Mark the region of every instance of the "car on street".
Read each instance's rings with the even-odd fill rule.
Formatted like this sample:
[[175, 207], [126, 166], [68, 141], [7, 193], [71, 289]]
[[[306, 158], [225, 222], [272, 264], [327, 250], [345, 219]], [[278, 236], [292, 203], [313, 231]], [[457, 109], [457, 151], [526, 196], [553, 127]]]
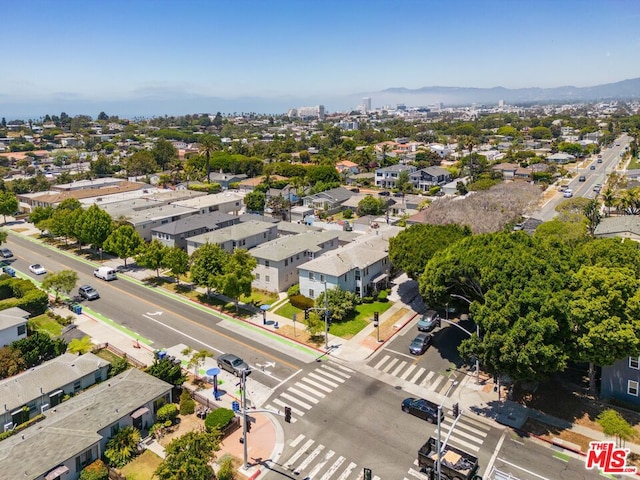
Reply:
[[251, 371], [249, 365], [243, 360], [239, 357], [233, 354], [228, 354], [219, 355], [217, 362], [219, 368], [233, 374], [238, 377], [242, 376], [242, 372], [245, 371], [247, 376]]
[[46, 269], [41, 265], [39, 264], [33, 264], [28, 267], [31, 272], [37, 275], [42, 275], [47, 273]]
[[595, 186], [594, 184], [593, 191], [594, 191], [598, 193], [601, 191], [602, 186], [600, 184], [596, 184]]
[[579, 182], [584, 182], [586, 181], [586, 177], [584, 175], [580, 175], [582, 176], [579, 176]]
[[603, 162], [602, 158], [598, 158], [597, 161], [597, 163], [602, 163]]
[[13, 257], [13, 254], [11, 250], [7, 248], [4, 248], [0, 249], [0, 256], [5, 259]]
[[388, 191], [382, 191], [378, 192], [378, 195], [382, 196], [386, 196], [388, 197], [392, 194]]
[[[413, 415], [426, 421], [429, 423], [436, 423], [438, 419], [438, 405], [435, 403], [425, 399], [409, 397], [402, 401], [402, 411]], [[441, 408], [440, 413], [440, 420], [444, 420], [444, 414]]]
[[573, 195], [573, 191], [570, 189], [568, 189], [564, 191], [563, 196], [566, 198], [571, 198]]
[[433, 330], [437, 325], [439, 318], [439, 314], [434, 310], [427, 310], [421, 317], [418, 322], [417, 325], [418, 330], [424, 332], [429, 332]]
[[414, 338], [409, 347], [410, 353], [416, 355], [421, 355], [427, 350], [431, 343], [432, 339], [432, 335], [425, 333], [420, 333]]
[[79, 287], [78, 294], [83, 298], [91, 301], [100, 298], [99, 294], [92, 286], [88, 285], [82, 285], [84, 286]]
[[596, 168], [596, 166], [595, 165], [591, 165], [590, 168], [590, 170], [595, 170]]

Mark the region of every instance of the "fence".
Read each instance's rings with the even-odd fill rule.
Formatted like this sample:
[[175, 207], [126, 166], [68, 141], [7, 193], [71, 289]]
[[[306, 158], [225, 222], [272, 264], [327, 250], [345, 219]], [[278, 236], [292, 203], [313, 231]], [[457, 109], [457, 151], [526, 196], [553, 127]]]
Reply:
[[108, 343], [97, 344], [92, 350], [94, 352], [104, 349], [106, 349], [111, 352], [120, 357], [125, 358], [128, 362], [136, 367], [142, 369], [144, 369], [148, 366], [144, 363], [134, 358], [128, 356], [127, 353], [110, 344]]
[[[190, 391], [191, 396], [195, 401], [204, 406], [213, 410], [221, 407], [208, 399], [209, 398], [202, 395], [194, 391]], [[229, 424], [228, 424], [221, 430], [222, 438], [224, 438], [240, 428], [241, 424], [239, 416], [234, 416]]]

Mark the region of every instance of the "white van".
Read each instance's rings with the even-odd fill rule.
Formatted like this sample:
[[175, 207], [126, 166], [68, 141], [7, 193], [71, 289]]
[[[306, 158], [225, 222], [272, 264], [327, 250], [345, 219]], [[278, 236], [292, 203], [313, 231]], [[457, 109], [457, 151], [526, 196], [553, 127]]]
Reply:
[[108, 281], [114, 280], [118, 278], [117, 277], [116, 270], [110, 267], [101, 267], [95, 270], [94, 271], [94, 276], [103, 280]]

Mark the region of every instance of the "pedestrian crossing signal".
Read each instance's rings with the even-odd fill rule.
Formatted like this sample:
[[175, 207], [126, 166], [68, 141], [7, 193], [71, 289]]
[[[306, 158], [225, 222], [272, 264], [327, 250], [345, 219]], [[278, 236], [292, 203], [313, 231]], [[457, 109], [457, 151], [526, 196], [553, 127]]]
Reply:
[[310, 310], [306, 309], [304, 311], [304, 316], [305, 320], [308, 320], [309, 318], [309, 311]]
[[435, 321], [435, 324], [437, 328], [440, 328], [441, 326], [441, 318], [439, 317], [437, 317]]
[[249, 419], [245, 417], [246, 427], [246, 432], [249, 433], [250, 433], [251, 429], [251, 421]]
[[364, 468], [364, 480], [371, 480], [372, 478], [372, 473], [371, 469], [367, 468]]
[[453, 416], [457, 418], [459, 415], [459, 404], [457, 403], [455, 403], [452, 408]]
[[284, 410], [285, 414], [285, 422], [287, 423], [291, 423], [291, 414], [292, 412], [291, 407], [285, 406]]

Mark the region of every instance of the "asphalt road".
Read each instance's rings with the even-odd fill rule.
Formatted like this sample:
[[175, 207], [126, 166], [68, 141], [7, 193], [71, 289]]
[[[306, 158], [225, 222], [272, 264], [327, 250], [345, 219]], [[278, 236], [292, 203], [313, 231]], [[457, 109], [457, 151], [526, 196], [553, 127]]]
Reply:
[[255, 368], [252, 378], [270, 388], [275, 387], [302, 367], [304, 363], [257, 333], [248, 331], [242, 322], [222, 319], [213, 312], [183, 303], [165, 295], [155, 288], [136, 284], [120, 276], [118, 280], [106, 282], [93, 277], [94, 266], [50, 247], [39, 244], [10, 233], [7, 245], [14, 253], [12, 267], [41, 283], [43, 277], [32, 274], [27, 267], [31, 264], [40, 263], [50, 272], [69, 269], [77, 272], [79, 277], [78, 285], [90, 284], [99, 291], [101, 298], [91, 302], [84, 302], [88, 307], [152, 341], [153, 348], [163, 348], [183, 343], [196, 350], [207, 349], [216, 355], [229, 352], [239, 355], [252, 366], [268, 364], [273, 365], [265, 369]]
[[[511, 475], [513, 479], [524, 480], [593, 480], [606, 478], [595, 471], [586, 470], [584, 458], [576, 458], [565, 453], [559, 449], [550, 448], [535, 441], [520, 437], [515, 432], [508, 432], [501, 446], [492, 467], [500, 472]], [[507, 476], [495, 478], [511, 478]]]
[[[393, 480], [415, 477], [417, 470], [417, 452], [430, 436], [436, 436], [437, 426], [401, 411], [401, 402], [410, 394], [378, 380], [365, 376], [353, 375], [317, 402], [294, 423], [285, 425], [285, 449], [281, 458], [271, 464], [272, 472], [267, 475], [266, 479], [301, 478], [327, 478], [334, 467], [332, 478], [356, 478], [356, 473], [370, 467], [374, 478]], [[453, 445], [460, 440], [475, 444], [479, 451], [473, 454], [479, 457], [480, 474], [488, 467], [491, 455], [501, 435], [501, 430], [487, 425], [483, 427], [463, 415], [454, 429], [450, 441]], [[444, 441], [452, 421], [451, 412], [445, 410], [447, 417], [443, 423], [441, 440]], [[352, 475], [347, 475], [348, 467], [352, 465]], [[280, 390], [273, 395], [279, 397], [284, 393]], [[306, 375], [315, 375], [313, 370]], [[315, 369], [320, 370], [326, 367], [320, 366]], [[481, 438], [473, 439], [474, 435]]]

